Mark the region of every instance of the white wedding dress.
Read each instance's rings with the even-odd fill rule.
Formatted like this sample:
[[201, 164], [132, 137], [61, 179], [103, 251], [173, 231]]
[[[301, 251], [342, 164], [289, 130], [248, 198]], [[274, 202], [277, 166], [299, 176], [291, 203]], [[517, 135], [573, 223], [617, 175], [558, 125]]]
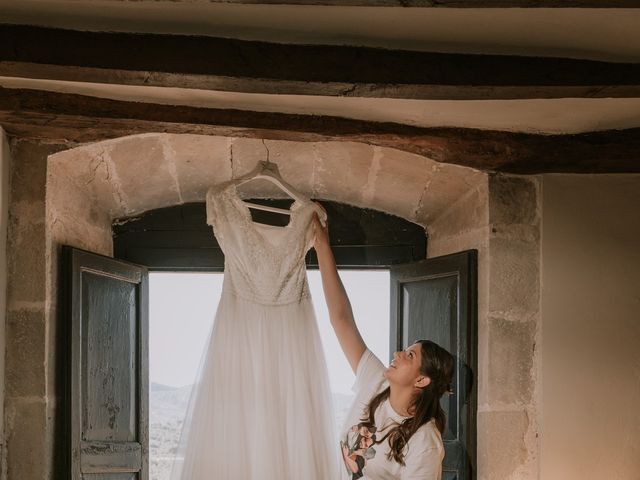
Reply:
[[172, 480], [329, 480], [338, 478], [331, 402], [326, 365], [306, 276], [305, 255], [314, 242], [312, 215], [315, 209], [311, 200], [296, 201], [292, 204], [289, 224], [285, 228], [252, 222], [250, 211], [239, 196], [234, 183], [226, 182], [209, 188], [206, 198], [207, 219], [225, 255], [225, 264], [222, 294], [191, 397], [171, 475]]

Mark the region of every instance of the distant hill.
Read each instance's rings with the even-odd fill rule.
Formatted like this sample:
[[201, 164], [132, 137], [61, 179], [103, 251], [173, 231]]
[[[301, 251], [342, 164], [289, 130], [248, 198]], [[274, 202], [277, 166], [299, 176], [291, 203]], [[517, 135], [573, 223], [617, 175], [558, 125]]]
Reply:
[[192, 389], [192, 384], [178, 388], [151, 382], [149, 399], [150, 415], [150, 480], [168, 480], [173, 459], [180, 436], [182, 424]]
[[155, 382], [151, 382], [150, 387], [150, 392], [165, 391], [174, 391], [178, 389], [178, 387], [169, 386], [161, 384]]
[[150, 409], [151, 417], [152, 421], [155, 413], [159, 419], [166, 420], [166, 416], [173, 417], [177, 416], [180, 419], [184, 416], [192, 389], [192, 385], [188, 385], [183, 387], [173, 387], [156, 383], [152, 383], [150, 387]]

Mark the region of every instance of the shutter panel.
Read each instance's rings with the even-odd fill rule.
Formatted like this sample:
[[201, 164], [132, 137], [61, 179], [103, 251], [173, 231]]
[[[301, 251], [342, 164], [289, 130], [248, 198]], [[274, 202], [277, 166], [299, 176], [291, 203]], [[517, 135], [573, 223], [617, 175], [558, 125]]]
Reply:
[[443, 437], [446, 452], [443, 467], [443, 480], [475, 480], [477, 389], [471, 386], [477, 384], [477, 260], [477, 250], [471, 250], [455, 254], [424, 260], [414, 263], [391, 267], [391, 309], [390, 352], [401, 350], [419, 339], [428, 339], [434, 341], [453, 354], [457, 360], [453, 383], [454, 395], [444, 395], [441, 401], [447, 417], [447, 425]]
[[64, 294], [66, 303], [64, 307], [66, 327], [70, 343], [67, 374], [68, 416], [71, 480], [148, 480], [148, 270], [143, 266], [137, 265], [63, 245], [62, 256], [66, 278]]

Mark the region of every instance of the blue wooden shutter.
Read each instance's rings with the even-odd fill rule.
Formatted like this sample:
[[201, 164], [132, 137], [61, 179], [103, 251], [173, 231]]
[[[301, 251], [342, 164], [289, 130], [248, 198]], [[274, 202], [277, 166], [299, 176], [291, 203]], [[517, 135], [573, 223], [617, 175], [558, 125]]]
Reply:
[[67, 374], [68, 402], [68, 466], [71, 480], [148, 480], [148, 270], [144, 267], [63, 245], [63, 259], [66, 277], [64, 295], [66, 299], [65, 319], [70, 343]]
[[456, 371], [453, 383], [454, 395], [443, 395], [442, 405], [447, 417], [447, 424], [443, 437], [446, 452], [443, 467], [443, 480], [471, 480], [476, 478], [476, 464], [477, 354], [477, 250], [472, 250], [459, 253], [391, 267], [391, 309], [390, 352], [401, 350], [419, 339], [430, 339], [451, 352], [457, 358]]

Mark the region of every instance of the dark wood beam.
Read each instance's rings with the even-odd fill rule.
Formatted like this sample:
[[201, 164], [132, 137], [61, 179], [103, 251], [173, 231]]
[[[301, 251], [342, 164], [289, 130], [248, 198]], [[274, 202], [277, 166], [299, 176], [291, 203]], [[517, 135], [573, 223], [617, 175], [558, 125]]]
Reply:
[[209, 3], [218, 3], [252, 5], [300, 5], [323, 6], [356, 6], [379, 7], [404, 7], [427, 8], [640, 8], [640, 2], [636, 0], [514, 0], [209, 0]]
[[565, 135], [544, 135], [458, 128], [423, 128], [391, 123], [370, 122], [336, 117], [214, 109], [129, 102], [76, 95], [29, 90], [0, 88], [0, 124], [9, 135], [50, 139], [63, 139], [82, 143], [99, 141], [126, 135], [153, 132], [184, 133], [302, 141], [353, 141], [401, 150], [425, 156], [440, 162], [462, 165], [482, 170], [518, 173], [567, 172], [586, 173], [640, 172], [640, 128]]
[[458, 54], [389, 50], [359, 47], [278, 44], [196, 36], [94, 32], [85, 32], [28, 26], [0, 25], [0, 76], [146, 86], [176, 87], [237, 92], [383, 98], [428, 99], [505, 99], [587, 97], [640, 97], [640, 65], [571, 59], [493, 55]]

